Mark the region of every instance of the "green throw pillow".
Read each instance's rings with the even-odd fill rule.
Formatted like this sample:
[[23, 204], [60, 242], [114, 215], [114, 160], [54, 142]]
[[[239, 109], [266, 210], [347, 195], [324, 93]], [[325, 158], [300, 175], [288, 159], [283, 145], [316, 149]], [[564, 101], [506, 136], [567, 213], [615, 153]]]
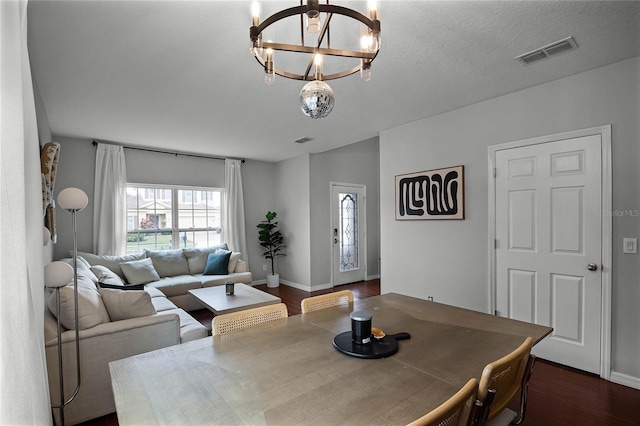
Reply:
[[232, 252], [226, 252], [224, 253], [209, 253], [207, 257], [207, 261], [205, 269], [203, 275], [228, 275], [228, 262]]

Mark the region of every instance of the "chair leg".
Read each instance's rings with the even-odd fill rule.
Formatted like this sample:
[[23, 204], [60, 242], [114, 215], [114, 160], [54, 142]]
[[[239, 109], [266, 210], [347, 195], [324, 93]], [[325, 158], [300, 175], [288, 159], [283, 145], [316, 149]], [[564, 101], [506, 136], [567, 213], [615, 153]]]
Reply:
[[484, 407], [482, 402], [476, 399], [469, 418], [468, 426], [480, 426], [484, 411]]
[[488, 389], [483, 401], [476, 400], [473, 416], [470, 420], [471, 420], [471, 425], [478, 426], [484, 426], [487, 424], [488, 418], [492, 403], [495, 397], [496, 393], [496, 389]]
[[528, 395], [528, 385], [531, 378], [536, 357], [532, 353], [529, 357], [523, 378], [521, 386], [520, 399], [519, 410], [516, 417], [512, 420], [510, 424], [515, 425], [519, 425], [524, 419], [526, 410], [526, 406]]

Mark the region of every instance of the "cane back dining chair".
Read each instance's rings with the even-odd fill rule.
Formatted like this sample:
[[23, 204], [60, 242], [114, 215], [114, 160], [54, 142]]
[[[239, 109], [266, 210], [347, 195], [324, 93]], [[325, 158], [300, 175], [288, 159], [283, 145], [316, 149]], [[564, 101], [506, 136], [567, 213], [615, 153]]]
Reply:
[[[484, 368], [479, 384], [478, 399], [484, 402], [484, 420], [490, 421], [506, 408], [512, 398], [520, 391], [520, 403], [518, 415], [511, 423], [518, 424], [523, 420], [526, 404], [528, 382], [530, 378], [535, 357], [530, 354], [533, 339], [529, 336], [519, 347], [509, 354], [489, 364]], [[487, 397], [493, 400], [488, 404]]]
[[410, 423], [408, 426], [467, 426], [471, 424], [473, 414], [479, 386], [477, 379], [473, 378], [468, 381], [459, 391], [446, 401], [436, 408], [420, 418]]
[[288, 317], [288, 311], [286, 306], [283, 302], [279, 304], [269, 305], [216, 316], [212, 319], [212, 335], [218, 335], [241, 329], [247, 328], [252, 326], [277, 320]]
[[306, 313], [330, 307], [353, 302], [353, 294], [351, 290], [344, 290], [306, 298], [301, 301], [301, 309], [302, 313]]

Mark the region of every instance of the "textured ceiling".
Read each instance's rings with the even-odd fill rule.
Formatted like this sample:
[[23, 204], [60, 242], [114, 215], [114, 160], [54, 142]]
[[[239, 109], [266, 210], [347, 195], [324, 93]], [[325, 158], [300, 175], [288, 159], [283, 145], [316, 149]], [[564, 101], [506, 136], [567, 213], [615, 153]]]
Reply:
[[[320, 152], [376, 136], [383, 130], [504, 94], [640, 55], [640, 1], [381, 1], [382, 49], [373, 64], [371, 81], [361, 81], [358, 74], [329, 82], [336, 95], [336, 106], [328, 118], [316, 121], [302, 115], [297, 101], [303, 82], [279, 78], [273, 86], [263, 84], [263, 72], [249, 51], [250, 1], [56, 1], [31, 0], [28, 7], [29, 45], [32, 66], [53, 134], [213, 155], [273, 161], [289, 158], [307, 152]], [[569, 36], [574, 36], [579, 48], [527, 66], [520, 65], [513, 57]], [[298, 1], [264, 1], [262, 18], [280, 9], [297, 5]], [[366, 2], [344, 1], [331, 1], [365, 12]], [[314, 139], [302, 145], [292, 141], [306, 136]]]

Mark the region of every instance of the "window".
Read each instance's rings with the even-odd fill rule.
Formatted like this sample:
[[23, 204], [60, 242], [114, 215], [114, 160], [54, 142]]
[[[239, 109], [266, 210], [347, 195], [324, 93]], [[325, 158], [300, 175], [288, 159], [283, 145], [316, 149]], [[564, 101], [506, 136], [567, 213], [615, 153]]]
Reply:
[[127, 184], [127, 253], [138, 253], [146, 249], [157, 250], [190, 247], [205, 247], [222, 243], [221, 213], [223, 190], [218, 188], [202, 188], [155, 185]]

